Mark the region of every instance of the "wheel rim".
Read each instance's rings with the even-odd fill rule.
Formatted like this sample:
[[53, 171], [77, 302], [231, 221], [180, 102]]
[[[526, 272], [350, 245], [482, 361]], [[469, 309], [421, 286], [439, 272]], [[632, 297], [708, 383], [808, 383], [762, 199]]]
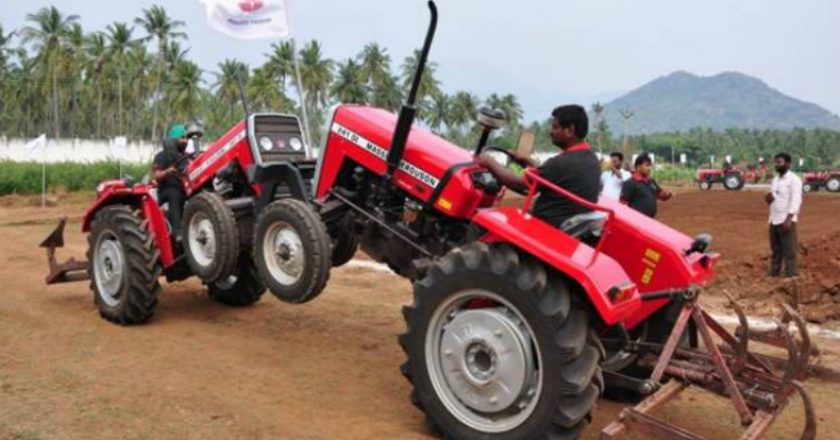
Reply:
[[826, 185], [827, 189], [833, 192], [840, 191], [840, 179], [832, 179], [828, 181]]
[[189, 224], [188, 233], [189, 245], [191, 253], [195, 261], [202, 266], [209, 266], [215, 258], [217, 246], [216, 235], [211, 220], [204, 214], [199, 212], [192, 217]]
[[224, 290], [228, 290], [232, 288], [237, 283], [238, 277], [232, 274], [221, 280], [215, 282], [216, 287]]
[[734, 177], [730, 177], [726, 179], [726, 181], [727, 187], [732, 188], [733, 188], [737, 187], [739, 183], [738, 178]]
[[93, 260], [95, 282], [101, 299], [109, 306], [113, 307], [119, 303], [121, 299], [121, 290], [124, 267], [123, 247], [114, 233], [109, 230], [101, 234], [96, 244], [96, 251]]
[[[541, 355], [534, 342], [533, 331], [517, 309], [497, 294], [485, 290], [473, 289], [456, 293], [437, 308], [429, 323], [425, 343], [425, 357], [430, 380], [437, 395], [449, 412], [461, 422], [473, 429], [487, 433], [505, 432], [515, 428], [527, 420], [539, 401], [542, 387]], [[484, 304], [490, 302], [495, 306], [482, 308], [464, 308], [476, 300]]]
[[285, 222], [280, 221], [269, 226], [263, 239], [263, 255], [269, 272], [273, 279], [283, 285], [293, 285], [299, 280], [303, 273], [304, 268], [305, 254], [300, 236], [292, 226]]
[[702, 189], [708, 189], [710, 185], [709, 183], [704, 181], [705, 182], [701, 182], [700, 187]]

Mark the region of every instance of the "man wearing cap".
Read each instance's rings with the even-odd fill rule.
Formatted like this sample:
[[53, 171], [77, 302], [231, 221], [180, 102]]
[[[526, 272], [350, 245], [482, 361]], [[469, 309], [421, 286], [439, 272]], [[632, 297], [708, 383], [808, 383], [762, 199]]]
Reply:
[[181, 175], [186, 164], [186, 157], [184, 153], [188, 142], [185, 124], [176, 124], [171, 127], [168, 137], [163, 142], [163, 150], [157, 153], [154, 159], [153, 174], [158, 186], [158, 201], [161, 205], [168, 204], [166, 215], [172, 230], [172, 234], [176, 239], [180, 239], [183, 210], [187, 197]]

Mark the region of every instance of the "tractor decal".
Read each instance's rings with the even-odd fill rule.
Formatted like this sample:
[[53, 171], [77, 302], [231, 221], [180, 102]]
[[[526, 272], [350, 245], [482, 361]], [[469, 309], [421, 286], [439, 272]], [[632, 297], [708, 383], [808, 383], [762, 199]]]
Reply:
[[646, 285], [650, 283], [655, 272], [656, 267], [661, 257], [660, 253], [652, 249], [648, 248], [645, 252], [642, 261], [644, 264], [646, 266], [641, 279], [642, 284]]
[[[331, 131], [380, 159], [385, 161], [387, 156], [387, 150], [371, 142], [365, 138], [350, 130], [335, 121], [331, 126]], [[403, 160], [399, 163], [399, 169], [409, 175], [433, 189], [438, 185], [439, 181], [437, 178], [413, 164]]]
[[189, 179], [192, 181], [198, 178], [205, 170], [211, 166], [230, 150], [247, 135], [244, 130], [234, 136], [221, 148], [212, 154], [210, 157], [194, 170], [190, 172]]

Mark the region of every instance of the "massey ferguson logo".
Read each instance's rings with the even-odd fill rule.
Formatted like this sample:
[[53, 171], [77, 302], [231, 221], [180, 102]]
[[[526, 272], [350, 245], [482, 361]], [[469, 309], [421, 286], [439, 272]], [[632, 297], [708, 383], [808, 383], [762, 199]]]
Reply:
[[262, 0], [244, 0], [239, 3], [240, 10], [246, 13], [253, 13], [258, 10], [262, 8], [264, 4]]

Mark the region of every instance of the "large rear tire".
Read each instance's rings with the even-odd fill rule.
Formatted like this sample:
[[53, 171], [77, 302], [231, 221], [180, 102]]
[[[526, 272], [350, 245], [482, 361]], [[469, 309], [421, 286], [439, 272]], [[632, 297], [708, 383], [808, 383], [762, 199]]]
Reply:
[[143, 323], [153, 316], [160, 290], [159, 277], [162, 271], [159, 261], [159, 251], [155, 246], [147, 221], [141, 217], [140, 213], [129, 206], [121, 205], [114, 205], [102, 209], [96, 215], [91, 225], [91, 231], [88, 237], [88, 252], [90, 285], [94, 295], [94, 302], [103, 318], [122, 325], [129, 325]]
[[742, 175], [737, 173], [731, 173], [724, 176], [724, 186], [727, 190], [734, 191], [741, 190], [745, 184], [744, 179]]
[[182, 237], [185, 241], [184, 248], [187, 261], [191, 269], [203, 282], [210, 283], [225, 279], [234, 272], [240, 251], [239, 233], [234, 214], [221, 197], [214, 193], [208, 192], [203, 192], [192, 197], [186, 205], [184, 212]]
[[208, 291], [208, 296], [216, 302], [226, 305], [238, 307], [250, 306], [259, 301], [266, 289], [258, 274], [255, 266], [250, 255], [243, 252], [239, 258], [239, 262], [234, 272], [225, 279], [214, 282], [207, 285]]
[[427, 415], [432, 425], [448, 439], [542, 439], [577, 438], [587, 425], [596, 402], [603, 389], [603, 380], [599, 364], [605, 353], [590, 328], [588, 312], [559, 277], [548, 275], [542, 264], [505, 245], [474, 243], [450, 252], [429, 269], [425, 277], [414, 283], [414, 304], [403, 309], [408, 331], [398, 339], [408, 358], [401, 371], [413, 386], [412, 402]]
[[310, 301], [319, 295], [325, 287], [329, 275], [331, 255], [330, 238], [318, 214], [302, 201], [294, 199], [283, 199], [271, 203], [263, 209], [258, 218], [254, 232], [253, 250], [255, 263], [261, 278], [270, 291], [282, 301], [292, 303], [302, 303]]
[[832, 192], [840, 192], [840, 177], [834, 176], [826, 180], [825, 186], [827, 191]]

